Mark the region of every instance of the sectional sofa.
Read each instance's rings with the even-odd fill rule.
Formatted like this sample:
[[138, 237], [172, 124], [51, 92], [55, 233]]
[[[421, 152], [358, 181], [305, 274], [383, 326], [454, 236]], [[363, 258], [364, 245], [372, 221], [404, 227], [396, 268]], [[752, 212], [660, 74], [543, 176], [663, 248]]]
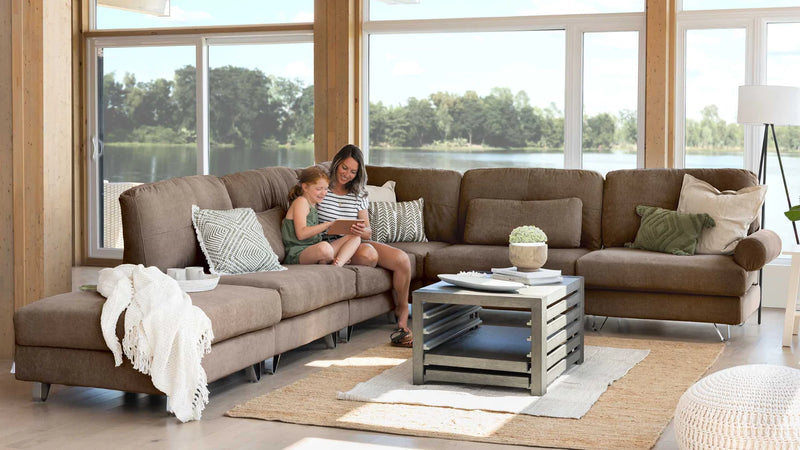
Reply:
[[[752, 172], [736, 169], [640, 169], [609, 172], [606, 177], [589, 170], [526, 168], [475, 169], [463, 173], [447, 170], [367, 166], [369, 182], [376, 186], [393, 179], [398, 202], [424, 198], [425, 242], [392, 243], [410, 255], [413, 288], [437, 281], [437, 274], [509, 266], [506, 238], [511, 224], [530, 221], [544, 228], [550, 239], [546, 267], [585, 277], [585, 312], [592, 315], [732, 324], [743, 323], [759, 306], [758, 270], [780, 253], [780, 240], [775, 233], [751, 224], [750, 235], [739, 243], [733, 255], [680, 256], [626, 248], [622, 245], [634, 239], [640, 222], [634, 208], [641, 204], [676, 209], [683, 176], [686, 172], [719, 188], [735, 190], [758, 183]], [[347, 335], [355, 324], [392, 310], [391, 274], [381, 268], [296, 265], [286, 271], [224, 276], [215, 290], [190, 294], [194, 304], [203, 309], [212, 321], [215, 338], [210, 353], [202, 361], [210, 382], [246, 367], [256, 379], [266, 359], [275, 368], [279, 354], [325, 336]], [[190, 208], [193, 203], [205, 209], [253, 208], [274, 250], [282, 256], [279, 228], [287, 203], [287, 192], [296, 182], [296, 169], [271, 167], [218, 177], [213, 175], [182, 177], [134, 187], [120, 196], [125, 244], [124, 262], [162, 268], [207, 265], [192, 226]], [[35, 382], [34, 395], [43, 400], [51, 383], [159, 394], [148, 378], [126, 364], [117, 369], [100, 333], [99, 320], [104, 298], [93, 292], [74, 292], [41, 299], [15, 312], [16, 379]]]

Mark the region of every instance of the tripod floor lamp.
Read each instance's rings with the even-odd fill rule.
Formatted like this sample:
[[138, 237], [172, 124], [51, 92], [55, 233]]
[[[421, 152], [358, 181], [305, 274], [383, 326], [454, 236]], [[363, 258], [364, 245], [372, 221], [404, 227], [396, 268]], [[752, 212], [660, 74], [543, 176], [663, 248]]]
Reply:
[[[738, 123], [745, 124], [764, 124], [764, 133], [758, 171], [758, 179], [761, 184], [766, 184], [767, 172], [767, 152], [769, 132], [771, 132], [789, 209], [792, 208], [789, 192], [774, 127], [776, 125], [800, 125], [800, 88], [796, 87], [780, 86], [748, 85], [739, 87], [738, 98]], [[796, 243], [800, 244], [796, 223], [792, 221]], [[764, 208], [762, 204], [761, 226], [764, 227]]]

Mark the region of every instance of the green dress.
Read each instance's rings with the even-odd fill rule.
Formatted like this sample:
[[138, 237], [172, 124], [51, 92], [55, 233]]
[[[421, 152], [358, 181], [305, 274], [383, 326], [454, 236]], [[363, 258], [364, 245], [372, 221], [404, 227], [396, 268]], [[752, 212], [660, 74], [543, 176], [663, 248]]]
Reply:
[[[321, 241], [321, 234], [316, 234], [304, 240], [301, 240], [297, 238], [293, 219], [283, 219], [281, 227], [281, 233], [286, 252], [283, 264], [299, 264], [299, 255], [304, 249]], [[306, 219], [306, 226], [313, 226], [319, 224], [317, 210], [314, 206], [310, 206], [310, 209]]]

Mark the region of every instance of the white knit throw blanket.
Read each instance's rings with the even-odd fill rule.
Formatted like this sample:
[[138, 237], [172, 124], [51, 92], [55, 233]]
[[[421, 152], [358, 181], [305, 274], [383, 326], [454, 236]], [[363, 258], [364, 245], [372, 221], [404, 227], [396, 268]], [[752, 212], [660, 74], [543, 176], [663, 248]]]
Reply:
[[[210, 320], [201, 309], [192, 305], [190, 297], [182, 291], [176, 281], [154, 267], [139, 265], [124, 264], [113, 268], [100, 270], [97, 291], [106, 298], [101, 315], [101, 327], [104, 339], [114, 356], [116, 367], [121, 365], [123, 352], [130, 360], [134, 368], [151, 377], [153, 385], [168, 396], [168, 409], [181, 421], [199, 420], [203, 409], [208, 402], [207, 378], [201, 363], [202, 357], [210, 351], [213, 334]], [[125, 310], [124, 336], [121, 346], [116, 334], [116, 323]]]

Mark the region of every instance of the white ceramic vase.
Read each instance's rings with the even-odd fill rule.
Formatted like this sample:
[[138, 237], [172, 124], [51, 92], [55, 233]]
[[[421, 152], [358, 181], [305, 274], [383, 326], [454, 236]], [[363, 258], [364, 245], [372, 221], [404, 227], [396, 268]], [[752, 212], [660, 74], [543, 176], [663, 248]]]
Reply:
[[524, 272], [528, 272], [537, 270], [543, 266], [547, 259], [547, 243], [509, 243], [509, 258], [512, 264], [516, 267], [518, 271]]

